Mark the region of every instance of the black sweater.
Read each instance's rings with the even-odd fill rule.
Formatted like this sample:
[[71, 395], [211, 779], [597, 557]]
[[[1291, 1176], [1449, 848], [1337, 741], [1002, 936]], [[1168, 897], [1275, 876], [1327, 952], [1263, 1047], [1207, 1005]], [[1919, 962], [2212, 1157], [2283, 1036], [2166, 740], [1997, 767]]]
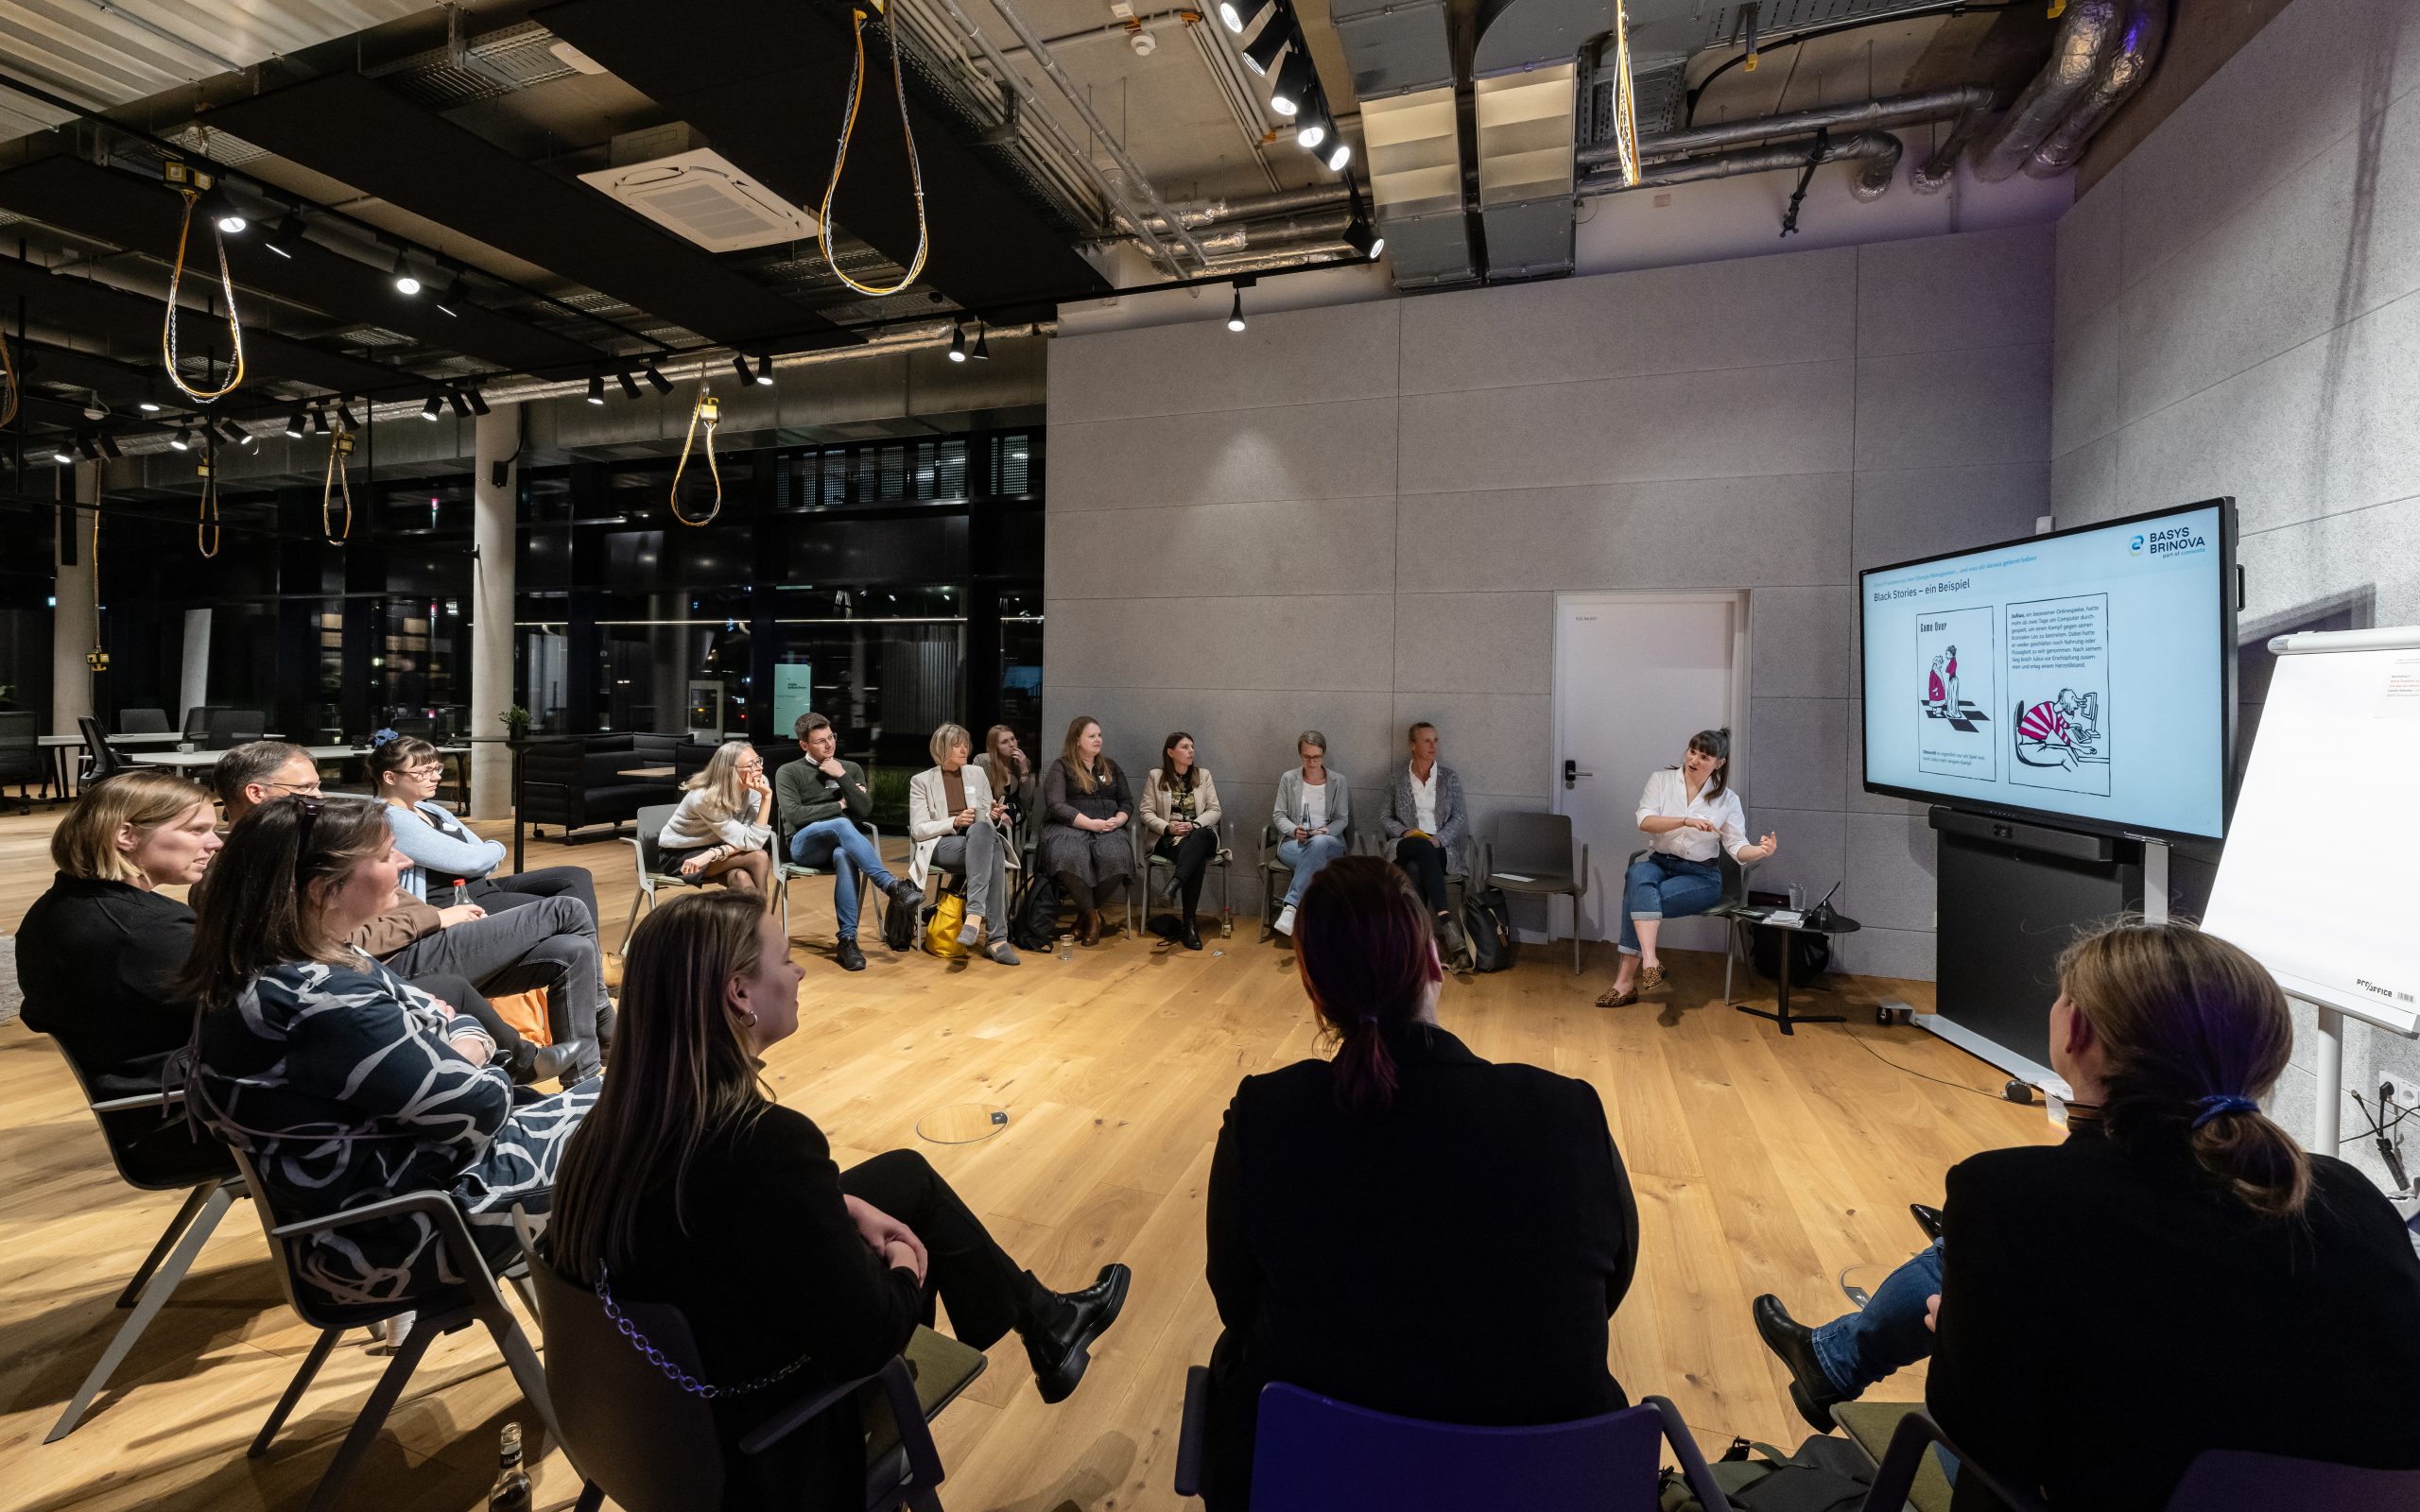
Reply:
[[2093, 1125], [2081, 1124], [2063, 1144], [1988, 1151], [1956, 1165], [1947, 1176], [1944, 1283], [1927, 1400], [1942, 1428], [1985, 1469], [2062, 1506], [2126, 1512], [2158, 1509], [2200, 1451], [2225, 1448], [2384, 1469], [2420, 1468], [2420, 1435], [2411, 1405], [2420, 1395], [2420, 1257], [2383, 1194], [2343, 1161], [2315, 1156], [2310, 1205], [2300, 1222], [2266, 1221], [2212, 1185], [2182, 1148], [2145, 1153], [2122, 1147]]
[[[615, 1297], [679, 1307], [693, 1335], [707, 1382], [727, 1386], [747, 1384], [811, 1352], [811, 1363], [769, 1390], [712, 1403], [725, 1449], [726, 1509], [768, 1506], [857, 1507], [863, 1502], [863, 1454], [856, 1413], [843, 1403], [759, 1456], [737, 1454], [738, 1438], [785, 1405], [874, 1370], [906, 1348], [925, 1308], [914, 1273], [886, 1266], [867, 1246], [848, 1213], [827, 1140], [810, 1118], [772, 1105], [745, 1132], [715, 1138], [700, 1148], [688, 1169], [677, 1209], [668, 1165], [647, 1177], [634, 1252], [610, 1278]], [[802, 1485], [811, 1488], [804, 1502], [776, 1503], [776, 1493], [795, 1499]]]
[[195, 915], [185, 903], [124, 883], [74, 877], [62, 872], [26, 913], [19, 931], [18, 960], [26, 1026], [56, 1038], [92, 1083], [95, 1097], [125, 1096], [159, 1091], [163, 1062], [190, 1040], [194, 1022], [190, 1006], [168, 999], [164, 985], [183, 966], [194, 937]]

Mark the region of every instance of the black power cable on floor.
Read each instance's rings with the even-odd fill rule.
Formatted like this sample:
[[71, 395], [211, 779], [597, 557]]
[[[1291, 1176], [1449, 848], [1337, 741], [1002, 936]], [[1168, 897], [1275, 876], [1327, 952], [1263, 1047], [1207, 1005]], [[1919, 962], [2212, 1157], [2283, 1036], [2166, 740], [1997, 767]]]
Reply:
[[1867, 1042], [1864, 1037], [1842, 1024], [1840, 1031], [1876, 1059], [1896, 1071], [1998, 1103], [2007, 1103], [2010, 1099], [1997, 1092], [1988, 1091], [1916, 1070], [1883, 1057]]

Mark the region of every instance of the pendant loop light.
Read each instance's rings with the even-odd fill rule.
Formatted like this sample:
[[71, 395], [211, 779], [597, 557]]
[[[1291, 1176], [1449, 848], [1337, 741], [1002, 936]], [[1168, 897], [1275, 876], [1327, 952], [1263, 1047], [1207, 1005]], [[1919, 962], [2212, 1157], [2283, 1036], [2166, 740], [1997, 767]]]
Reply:
[[[719, 419], [719, 403], [706, 387], [701, 386], [691, 418], [671, 485], [669, 503], [673, 517], [684, 525], [701, 526], [710, 523], [718, 515], [722, 501], [722, 488], [713, 442]], [[702, 420], [705, 431], [703, 452], [714, 484], [713, 508], [702, 518], [692, 520], [683, 514], [679, 488]]]
[[170, 382], [182, 392], [198, 403], [209, 403], [234, 391], [244, 382], [245, 365], [241, 329], [222, 233], [214, 221], [210, 232], [216, 249], [221, 290], [226, 302], [227, 320], [231, 338], [232, 359], [227, 384], [216, 389], [203, 390], [187, 384], [180, 373], [177, 333], [179, 290], [185, 264], [192, 219], [202, 192], [182, 163], [169, 164], [172, 181], [182, 178], [177, 188], [184, 206], [166, 300], [162, 346], [164, 366]]
[[219, 508], [216, 459], [216, 442], [205, 447], [204, 459], [197, 471], [202, 484], [197, 507], [197, 549], [203, 558], [215, 558], [220, 548]]
[[[879, 298], [897, 294], [911, 285], [922, 272], [929, 248], [929, 233], [920, 165], [906, 100], [895, 19], [888, 0], [859, 0], [853, 9], [855, 58], [847, 107], [834, 163], [821, 207], [818, 239], [829, 267], [847, 286], [863, 295]], [[916, 251], [898, 282], [885, 288], [860, 283], [841, 267], [832, 241], [832, 207], [838, 187], [860, 109], [865, 63], [865, 30], [869, 5], [881, 9], [917, 214], [918, 238]]]
[[20, 404], [22, 387], [8, 348], [5, 330], [0, 330], [0, 386], [5, 386], [5, 396], [0, 396], [0, 427], [5, 427], [16, 417]]
[[[354, 451], [354, 439], [351, 431], [339, 428], [331, 438], [321, 502], [321, 518], [323, 536], [329, 544], [339, 545], [349, 539], [354, 511], [350, 491], [349, 477], [343, 460]], [[344, 520], [340, 531], [333, 525], [330, 513], [332, 495], [341, 490]]]

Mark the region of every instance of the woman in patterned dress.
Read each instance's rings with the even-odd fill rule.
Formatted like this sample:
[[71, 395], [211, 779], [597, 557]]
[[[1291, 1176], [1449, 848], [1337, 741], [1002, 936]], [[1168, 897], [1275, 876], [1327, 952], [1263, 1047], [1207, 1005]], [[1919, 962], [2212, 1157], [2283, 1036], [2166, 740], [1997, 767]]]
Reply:
[[[547, 1098], [517, 1094], [487, 1032], [344, 942], [354, 930], [390, 905], [405, 859], [375, 803], [295, 795], [264, 805], [234, 827], [198, 898], [195, 943], [177, 991], [198, 1008], [188, 1101], [196, 1116], [250, 1157], [285, 1214], [320, 1216], [411, 1191], [451, 1192], [491, 1260], [512, 1252], [511, 1206], [544, 1211], [562, 1149], [600, 1090], [596, 1079]], [[316, 1236], [303, 1257], [302, 1276], [340, 1304], [404, 1299], [458, 1280], [429, 1220], [412, 1215]]]

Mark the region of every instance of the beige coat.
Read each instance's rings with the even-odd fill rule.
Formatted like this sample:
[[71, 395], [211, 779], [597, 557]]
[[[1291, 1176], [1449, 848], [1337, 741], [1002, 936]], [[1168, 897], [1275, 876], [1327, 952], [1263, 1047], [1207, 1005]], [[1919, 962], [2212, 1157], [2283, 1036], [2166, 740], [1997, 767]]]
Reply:
[[[1173, 795], [1164, 782], [1161, 768], [1151, 768], [1138, 796], [1137, 816], [1143, 827], [1146, 850], [1165, 835], [1171, 819]], [[1222, 814], [1211, 772], [1197, 765], [1195, 772], [1196, 824], [1215, 830]]]

